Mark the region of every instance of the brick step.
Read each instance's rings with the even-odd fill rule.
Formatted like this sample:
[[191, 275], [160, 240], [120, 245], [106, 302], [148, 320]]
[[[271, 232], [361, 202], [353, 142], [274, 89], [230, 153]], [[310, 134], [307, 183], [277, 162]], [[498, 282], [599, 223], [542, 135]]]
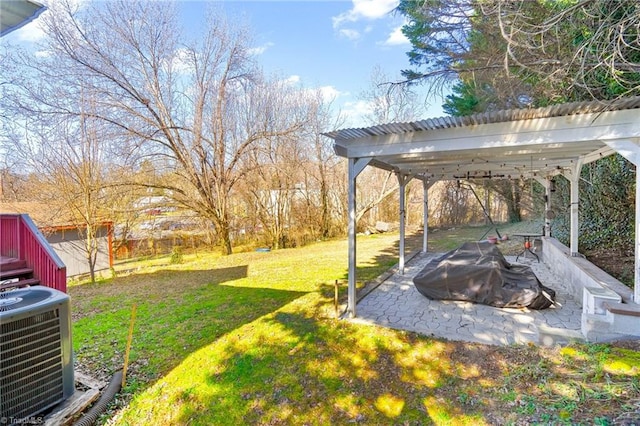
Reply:
[[33, 274], [33, 268], [22, 268], [7, 270], [3, 268], [0, 272], [0, 280], [4, 280], [6, 279], [23, 277], [28, 278]]
[[26, 287], [39, 285], [40, 281], [35, 278], [30, 278], [28, 279], [24, 279], [0, 284], [0, 292], [5, 291], [10, 289]]

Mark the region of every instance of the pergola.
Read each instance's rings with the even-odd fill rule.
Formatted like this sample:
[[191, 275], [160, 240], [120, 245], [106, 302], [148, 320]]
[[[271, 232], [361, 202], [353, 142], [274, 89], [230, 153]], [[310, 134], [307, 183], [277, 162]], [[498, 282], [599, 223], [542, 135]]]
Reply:
[[[578, 226], [580, 169], [584, 165], [617, 152], [638, 167], [640, 161], [640, 96], [609, 102], [594, 101], [564, 104], [535, 109], [516, 109], [490, 112], [463, 117], [445, 117], [406, 123], [383, 124], [366, 128], [344, 129], [325, 134], [334, 140], [334, 149], [337, 154], [348, 159], [348, 208], [349, 212], [348, 237], [349, 242], [348, 303], [347, 312], [350, 317], [356, 317], [356, 178], [368, 165], [395, 172], [399, 183], [399, 205], [400, 238], [399, 269], [403, 273], [405, 260], [404, 245], [405, 241], [405, 186], [412, 178], [423, 181], [424, 211], [423, 251], [427, 252], [428, 190], [433, 183], [443, 180], [534, 178], [546, 189], [546, 210], [550, 210], [551, 178], [563, 174], [571, 184], [571, 220], [570, 249], [572, 257], [578, 255]], [[636, 173], [634, 301], [640, 304], [640, 174]], [[549, 236], [550, 223], [547, 219], [546, 229]]]

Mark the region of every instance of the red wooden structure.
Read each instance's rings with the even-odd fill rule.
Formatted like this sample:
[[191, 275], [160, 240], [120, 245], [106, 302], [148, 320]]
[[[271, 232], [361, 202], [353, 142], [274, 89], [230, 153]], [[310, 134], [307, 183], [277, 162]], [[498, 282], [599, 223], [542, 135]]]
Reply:
[[20, 287], [37, 284], [53, 288], [66, 293], [66, 267], [27, 214], [1, 214], [0, 219], [0, 290], [12, 287]]

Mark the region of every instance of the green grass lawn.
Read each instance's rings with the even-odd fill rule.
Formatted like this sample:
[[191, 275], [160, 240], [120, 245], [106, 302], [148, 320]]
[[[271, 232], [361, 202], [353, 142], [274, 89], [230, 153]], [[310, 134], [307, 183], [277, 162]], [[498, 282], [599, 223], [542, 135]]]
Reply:
[[[472, 424], [611, 424], [614, 417], [640, 409], [640, 356], [637, 345], [578, 345], [552, 349], [529, 346], [498, 347], [441, 340], [411, 333], [355, 324], [334, 318], [333, 285], [337, 279], [346, 293], [347, 263], [347, 241], [326, 241], [302, 248], [263, 253], [247, 252], [224, 257], [214, 253], [185, 254], [183, 264], [171, 265], [169, 257], [123, 265], [118, 277], [95, 284], [77, 284], [70, 287], [74, 316], [73, 337], [78, 369], [104, 379], [122, 367], [132, 305], [138, 305], [127, 383], [109, 414], [109, 424], [126, 425], [349, 424]], [[397, 262], [397, 235], [383, 234], [358, 237], [358, 279], [371, 280]], [[486, 228], [462, 228], [432, 233], [430, 251], [445, 251], [466, 240], [481, 238]], [[408, 239], [408, 250], [420, 247], [420, 235]]]

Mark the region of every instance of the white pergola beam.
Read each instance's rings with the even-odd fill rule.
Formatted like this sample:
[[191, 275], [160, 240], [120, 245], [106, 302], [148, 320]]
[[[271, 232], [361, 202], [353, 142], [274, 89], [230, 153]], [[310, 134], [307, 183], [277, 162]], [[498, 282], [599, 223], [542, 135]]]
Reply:
[[406, 154], [427, 154], [437, 152], [443, 153], [468, 150], [485, 150], [496, 148], [503, 150], [518, 149], [524, 146], [532, 147], [541, 146], [555, 146], [559, 147], [595, 141], [603, 142], [619, 139], [621, 135], [630, 135], [636, 138], [640, 138], [640, 123], [637, 119], [638, 112], [634, 110], [622, 110], [617, 112], [615, 123], [607, 119], [613, 113], [588, 114], [565, 117], [554, 117], [470, 126], [459, 128], [436, 129], [428, 131], [409, 132], [398, 134], [390, 134], [351, 139], [347, 148], [349, 157], [369, 157]]
[[603, 147], [590, 153], [581, 156], [582, 164], [588, 164], [616, 153], [614, 149], [608, 146]]

